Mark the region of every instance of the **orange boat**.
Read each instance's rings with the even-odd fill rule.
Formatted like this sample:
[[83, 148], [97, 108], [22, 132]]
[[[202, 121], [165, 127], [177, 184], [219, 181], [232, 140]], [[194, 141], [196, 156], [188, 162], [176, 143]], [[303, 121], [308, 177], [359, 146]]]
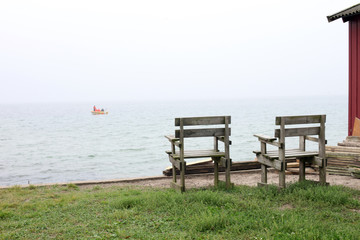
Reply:
[[94, 115], [101, 115], [108, 114], [108, 111], [92, 111], [90, 112]]

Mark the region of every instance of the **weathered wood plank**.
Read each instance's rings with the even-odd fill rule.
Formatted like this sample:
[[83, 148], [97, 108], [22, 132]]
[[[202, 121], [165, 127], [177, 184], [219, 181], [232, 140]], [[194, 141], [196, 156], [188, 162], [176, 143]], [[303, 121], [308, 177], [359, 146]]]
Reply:
[[227, 159], [223, 157], [221, 157], [220, 160], [220, 165], [226, 168], [227, 166]]
[[358, 142], [353, 142], [343, 141], [342, 143], [338, 143], [338, 146], [349, 147], [355, 147], [359, 148], [360, 147], [360, 143]]
[[314, 164], [320, 167], [325, 167], [326, 165], [326, 159], [325, 159], [318, 157], [315, 156], [312, 161], [313, 163]]
[[225, 173], [226, 187], [229, 188], [231, 187], [231, 181], [230, 176], [231, 166], [230, 151], [229, 136], [231, 135], [230, 132], [229, 123], [230, 125], [230, 118], [225, 118], [225, 134], [224, 139], [225, 157], [227, 160], [226, 168]]
[[181, 163], [180, 165], [181, 162], [180, 161], [175, 159], [170, 156], [169, 159], [169, 160], [177, 169], [181, 170]]
[[319, 123], [321, 122], [321, 118], [322, 116], [326, 117], [326, 115], [309, 115], [305, 116], [280, 116], [276, 117], [275, 123], [276, 125], [280, 125], [281, 123], [281, 119], [283, 119], [285, 125], [298, 124], [304, 124]]
[[214, 164], [214, 186], [217, 187], [218, 187], [219, 183], [219, 166], [217, 161], [215, 159]]
[[360, 154], [355, 152], [326, 152], [326, 156], [330, 157], [339, 158], [343, 158], [341, 157], [348, 158], [359, 159]]
[[170, 142], [179, 141], [179, 138], [177, 138], [173, 135], [165, 135], [165, 139], [166, 137]]
[[264, 140], [267, 141], [272, 142], [278, 139], [276, 137], [272, 137], [264, 135], [258, 134], [257, 134], [252, 135], [256, 137], [260, 140]]
[[255, 155], [261, 154], [261, 151], [259, 150], [254, 150], [253, 153], [257, 154]]
[[282, 146], [282, 144], [278, 142], [273, 142], [269, 141], [259, 140], [263, 143], [264, 143], [278, 147], [278, 148]]
[[[285, 129], [285, 136], [283, 137], [303, 136], [310, 135], [319, 135], [320, 133], [320, 127], [311, 127], [307, 128], [289, 128]], [[275, 137], [280, 137], [280, 129], [275, 129]]]
[[299, 165], [299, 181], [304, 181], [305, 179], [305, 161], [300, 160]]
[[[213, 150], [191, 150], [187, 151], [184, 151], [184, 158], [194, 158], [211, 157], [223, 157], [225, 156], [225, 152], [217, 152]], [[172, 154], [172, 157], [175, 159], [179, 159], [180, 157], [180, 156], [179, 152], [174, 153], [176, 154]]]
[[[183, 130], [184, 138], [205, 137], [225, 136], [225, 128], [205, 128], [203, 129], [185, 129]], [[180, 137], [180, 130], [175, 130], [175, 137]], [[231, 131], [229, 128], [229, 136], [231, 135]]]
[[183, 126], [203, 125], [214, 125], [225, 124], [225, 118], [228, 118], [228, 123], [231, 124], [231, 116], [210, 116], [208, 117], [195, 117], [179, 118], [175, 118], [175, 126], [180, 126], [180, 119], [183, 119]]
[[258, 158], [258, 162], [274, 168], [280, 171], [284, 171], [285, 169], [285, 167], [282, 161], [280, 161], [277, 159], [271, 160], [266, 158], [261, 155], [259, 155]]
[[356, 161], [350, 160], [346, 160], [348, 161], [342, 160], [336, 160], [338, 159], [333, 160], [332, 158], [326, 158], [329, 160], [327, 160], [329, 165], [343, 165], [347, 164], [348, 165], [352, 165], [359, 166], [360, 164], [360, 162], [355, 160]]
[[[285, 151], [285, 158], [289, 158], [291, 157], [298, 158], [302, 158], [314, 156], [318, 155], [318, 152], [314, 151], [303, 151], [299, 149], [291, 149]], [[276, 149], [275, 151], [268, 151], [264, 156], [271, 159], [278, 159], [279, 157], [279, 153]]]
[[[186, 174], [196, 174], [207, 173], [211, 173], [215, 171], [215, 164], [213, 164], [211, 160], [206, 160], [208, 161], [201, 161], [193, 163], [187, 163], [186, 166]], [[247, 161], [245, 162], [232, 162], [231, 167], [231, 171], [249, 170], [256, 169], [260, 169], [261, 165], [258, 161]], [[163, 174], [167, 176], [171, 176], [172, 174], [172, 169], [173, 168], [169, 167], [163, 171]], [[218, 169], [219, 172], [223, 172], [225, 171], [225, 167], [219, 166]], [[179, 174], [180, 172], [177, 168], [176, 170], [176, 174]]]
[[261, 183], [267, 183], [267, 166], [263, 164], [261, 164]]
[[325, 126], [326, 118], [325, 116], [321, 116], [319, 138], [319, 154], [318, 156], [323, 162], [322, 166], [319, 166], [319, 181], [323, 184], [325, 185], [326, 183], [326, 160], [325, 139]]
[[343, 153], [349, 152], [360, 153], [360, 147], [352, 147], [336, 146], [326, 146], [326, 150], [327, 154], [329, 152], [345, 152]]
[[306, 140], [308, 140], [314, 142], [319, 142], [319, 139], [315, 137], [308, 136], [304, 136]]
[[[225, 143], [225, 137], [223, 136], [218, 136], [220, 137], [215, 137], [217, 140]], [[229, 141], [229, 145], [232, 145], [232, 141], [230, 139]]]
[[283, 144], [282, 147], [280, 147], [278, 148], [279, 158], [278, 158], [281, 163], [282, 163], [281, 168], [279, 174], [279, 188], [284, 188], [286, 187], [285, 178], [285, 166], [284, 165], [286, 161], [285, 148], [285, 120], [286, 119], [282, 118], [280, 120], [280, 130], [279, 130], [281, 134], [279, 136], [279, 143]]

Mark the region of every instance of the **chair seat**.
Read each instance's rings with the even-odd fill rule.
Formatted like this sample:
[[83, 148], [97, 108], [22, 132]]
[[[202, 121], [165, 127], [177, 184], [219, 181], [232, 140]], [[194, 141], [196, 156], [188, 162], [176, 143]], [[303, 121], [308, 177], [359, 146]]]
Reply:
[[[190, 150], [188, 151], [184, 151], [184, 158], [194, 158], [211, 157], [225, 157], [225, 152], [217, 152], [213, 150]], [[181, 153], [177, 152], [174, 154], [169, 154], [175, 159], [180, 159], [180, 154]]]
[[[319, 153], [316, 151], [305, 151], [298, 149], [288, 149], [290, 150], [285, 150], [285, 158], [302, 158], [318, 156]], [[263, 156], [270, 159], [277, 159], [279, 158], [279, 154], [278, 150], [273, 150], [275, 151], [269, 151], [265, 154]]]

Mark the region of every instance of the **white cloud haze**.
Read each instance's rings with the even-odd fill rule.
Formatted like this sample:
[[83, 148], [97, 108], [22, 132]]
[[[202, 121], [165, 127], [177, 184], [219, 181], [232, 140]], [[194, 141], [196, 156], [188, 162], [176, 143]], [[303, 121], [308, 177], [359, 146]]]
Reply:
[[119, 1], [9, 1], [0, 2], [0, 80], [2, 88], [0, 103], [70, 101], [105, 101], [142, 99], [169, 100], [219, 98], [234, 99], [246, 97], [297, 96], [347, 94], [348, 80], [348, 25], [339, 20], [328, 24], [326, 16], [354, 5], [359, 2], [346, 0], [290, 1], [283, 0], [265, 1], [193, 1], [143, 1], [137, 0]]

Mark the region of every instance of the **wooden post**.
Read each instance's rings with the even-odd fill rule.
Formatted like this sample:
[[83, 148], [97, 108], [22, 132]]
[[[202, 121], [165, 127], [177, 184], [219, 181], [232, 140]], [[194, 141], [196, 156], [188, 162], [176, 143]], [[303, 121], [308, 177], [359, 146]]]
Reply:
[[267, 184], [267, 166], [263, 164], [261, 164], [261, 183], [263, 184]]
[[229, 116], [225, 116], [225, 131], [224, 142], [225, 148], [225, 157], [227, 162], [226, 167], [226, 187], [229, 188], [231, 187], [231, 181], [230, 177], [231, 165], [230, 154], [229, 152], [230, 150], [229, 145], [230, 147], [229, 140], [229, 134], [230, 136], [229, 129], [229, 122], [230, 122], [229, 118], [230, 118]]
[[184, 119], [180, 118], [180, 154], [180, 173], [181, 181], [180, 179], [181, 192], [185, 192], [185, 169], [184, 152], [184, 127], [183, 120]]
[[[261, 183], [266, 184], [267, 184], [267, 166], [263, 164], [261, 164]], [[266, 154], [267, 151], [266, 144], [265, 142], [261, 142], [261, 155]]]
[[[173, 178], [173, 182], [175, 183], [177, 182], [176, 175], [176, 169], [174, 164], [172, 164], [172, 170]], [[172, 153], [174, 156], [175, 152], [175, 145], [173, 141], [171, 144], [172, 149]]]
[[219, 182], [219, 178], [218, 165], [218, 159], [213, 159], [214, 163], [214, 186], [217, 187]]
[[[218, 160], [220, 159], [216, 158], [212, 158], [212, 159], [214, 163], [214, 186], [217, 187], [218, 187], [219, 180], [218, 165]], [[214, 137], [214, 151], [218, 152], [219, 151], [218, 148], [218, 138], [216, 137]]]
[[285, 120], [282, 116], [281, 118], [280, 131], [280, 135], [279, 140], [280, 146], [278, 150], [279, 156], [279, 160], [281, 161], [282, 165], [281, 169], [279, 172], [279, 187], [281, 188], [285, 188], [285, 165], [286, 167], [285, 160]]
[[321, 184], [326, 184], [326, 164], [325, 145], [325, 125], [326, 117], [327, 116], [323, 115], [321, 117], [320, 127], [319, 142], [319, 158], [323, 159], [323, 163], [321, 167], [319, 167], [319, 180]]
[[[304, 181], [305, 179], [305, 160], [302, 158], [300, 158], [299, 161], [299, 181]], [[305, 136], [299, 136], [299, 149], [305, 151]]]

